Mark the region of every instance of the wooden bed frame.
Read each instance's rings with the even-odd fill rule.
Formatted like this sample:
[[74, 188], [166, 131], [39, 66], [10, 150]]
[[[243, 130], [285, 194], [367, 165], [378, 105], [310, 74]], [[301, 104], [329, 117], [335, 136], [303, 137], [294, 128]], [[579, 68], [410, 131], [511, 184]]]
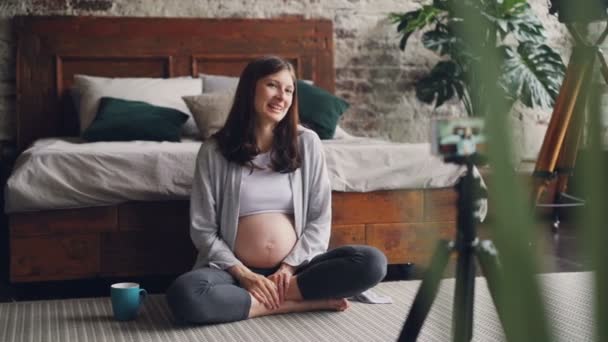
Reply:
[[[245, 19], [62, 17], [15, 17], [14, 22], [18, 39], [17, 62], [17, 142], [20, 152], [38, 138], [54, 136], [74, 136], [78, 134], [78, 120], [67, 91], [72, 83], [73, 75], [78, 73], [110, 77], [172, 77], [188, 75], [196, 76], [200, 73], [238, 75], [245, 64], [254, 57], [267, 54], [281, 55], [294, 62], [300, 78], [313, 80], [318, 86], [334, 92], [333, 26], [330, 21], [289, 18], [267, 20]], [[168, 275], [188, 271], [195, 260], [195, 250], [189, 238], [189, 222], [188, 201], [167, 201], [163, 202], [129, 202], [113, 206], [17, 213], [9, 215], [11, 281], [16, 282], [123, 276]], [[364, 193], [334, 193], [331, 246], [353, 243], [374, 245], [384, 251], [391, 263], [426, 263], [433, 249], [437, 236], [451, 236], [455, 226], [455, 192], [451, 189], [434, 190], [401, 190]]]

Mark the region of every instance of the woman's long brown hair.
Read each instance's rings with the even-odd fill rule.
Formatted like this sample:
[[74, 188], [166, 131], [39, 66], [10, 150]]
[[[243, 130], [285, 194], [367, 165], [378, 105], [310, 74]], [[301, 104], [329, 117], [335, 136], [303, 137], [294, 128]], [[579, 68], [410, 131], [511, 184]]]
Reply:
[[254, 105], [257, 81], [260, 79], [283, 70], [289, 70], [294, 81], [294, 89], [292, 103], [285, 116], [274, 129], [274, 137], [271, 150], [272, 169], [283, 173], [292, 172], [301, 166], [301, 159], [298, 148], [297, 128], [298, 124], [298, 108], [296, 80], [294, 69], [290, 62], [276, 56], [266, 56], [254, 60], [247, 65], [241, 74], [233, 104], [224, 127], [217, 132], [214, 136], [217, 141], [220, 151], [227, 160], [242, 165], [248, 165], [253, 166], [252, 161], [254, 157], [260, 153], [256, 140], [255, 131], [257, 117]]

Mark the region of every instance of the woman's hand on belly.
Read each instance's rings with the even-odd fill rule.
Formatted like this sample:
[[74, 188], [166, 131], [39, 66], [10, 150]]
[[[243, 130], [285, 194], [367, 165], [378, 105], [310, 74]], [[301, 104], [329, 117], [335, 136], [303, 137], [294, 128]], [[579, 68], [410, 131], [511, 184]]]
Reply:
[[241, 217], [238, 224], [238, 231], [235, 246], [235, 254], [239, 260], [248, 266], [263, 268], [267, 268], [276, 267], [291, 251], [297, 240], [293, 223], [293, 218], [289, 215], [282, 213], [261, 213], [252, 215]]

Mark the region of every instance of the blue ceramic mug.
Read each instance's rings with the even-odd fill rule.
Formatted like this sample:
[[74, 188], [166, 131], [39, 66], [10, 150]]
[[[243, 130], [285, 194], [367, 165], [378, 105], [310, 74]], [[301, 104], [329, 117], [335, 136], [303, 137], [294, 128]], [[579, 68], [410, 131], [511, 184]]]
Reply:
[[144, 300], [147, 294], [146, 289], [140, 289], [139, 283], [124, 282], [126, 283], [116, 283], [111, 285], [111, 297], [112, 307], [115, 319], [121, 321], [126, 321], [135, 319]]

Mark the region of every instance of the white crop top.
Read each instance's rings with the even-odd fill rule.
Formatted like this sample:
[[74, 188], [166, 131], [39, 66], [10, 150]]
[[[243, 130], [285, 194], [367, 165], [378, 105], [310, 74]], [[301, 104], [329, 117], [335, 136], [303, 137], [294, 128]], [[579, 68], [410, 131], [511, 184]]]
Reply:
[[293, 213], [293, 195], [288, 173], [280, 173], [272, 170], [271, 166], [270, 152], [257, 155], [252, 162], [260, 168], [255, 168], [251, 172], [251, 167], [247, 165], [242, 167], [242, 172], [240, 192], [240, 200], [239, 217], [255, 214], [268, 212]]

